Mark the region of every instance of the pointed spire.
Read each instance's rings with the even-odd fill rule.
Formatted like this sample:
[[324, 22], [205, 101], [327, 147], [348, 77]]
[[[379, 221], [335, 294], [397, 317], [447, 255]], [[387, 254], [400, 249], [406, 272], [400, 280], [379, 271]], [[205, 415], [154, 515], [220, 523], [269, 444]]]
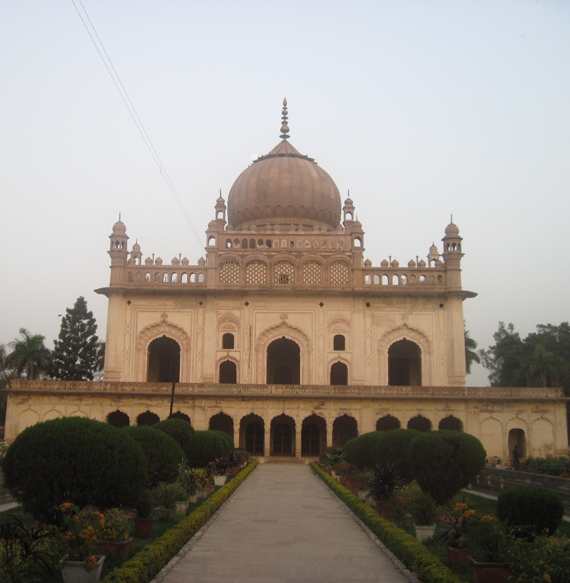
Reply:
[[280, 136], [283, 140], [287, 140], [290, 137], [288, 133], [290, 131], [287, 123], [288, 119], [287, 101], [285, 97], [283, 101], [282, 118], [281, 134]]

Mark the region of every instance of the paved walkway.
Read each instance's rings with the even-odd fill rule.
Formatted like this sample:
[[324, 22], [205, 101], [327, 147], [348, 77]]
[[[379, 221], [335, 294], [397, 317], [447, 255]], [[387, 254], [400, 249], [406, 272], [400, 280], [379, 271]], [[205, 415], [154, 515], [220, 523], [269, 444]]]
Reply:
[[357, 582], [408, 583], [407, 579], [340, 505], [325, 486], [306, 465], [288, 464], [262, 464], [257, 468], [220, 512], [218, 516], [192, 548], [161, 581], [165, 583], [294, 583]]

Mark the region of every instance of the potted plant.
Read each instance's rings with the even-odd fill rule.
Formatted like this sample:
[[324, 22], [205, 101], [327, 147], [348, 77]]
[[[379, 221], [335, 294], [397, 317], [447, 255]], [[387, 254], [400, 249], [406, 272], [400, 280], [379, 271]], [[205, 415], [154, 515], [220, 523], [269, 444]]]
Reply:
[[151, 503], [149, 494], [146, 491], [145, 493], [137, 505], [136, 510], [137, 514], [134, 519], [135, 529], [135, 533], [138, 538], [146, 538], [150, 537], [154, 528], [155, 519], [151, 517]]
[[178, 487], [174, 484], [162, 483], [151, 491], [151, 500], [157, 505], [154, 509], [154, 513], [158, 519], [170, 520], [175, 516], [176, 512], [175, 503], [178, 493]]
[[475, 556], [469, 558], [473, 578], [476, 583], [507, 583], [511, 574], [508, 558], [513, 539], [509, 536], [504, 526], [493, 516], [476, 514], [469, 519], [469, 534], [467, 540], [468, 548], [474, 552]]
[[440, 521], [445, 523], [446, 527], [437, 531], [434, 535], [434, 539], [439, 540], [444, 540], [447, 544], [447, 556], [449, 562], [459, 564], [465, 567], [469, 567], [469, 558], [474, 556], [474, 552], [466, 548], [466, 538], [468, 531], [468, 521], [477, 513], [473, 510], [469, 508], [465, 501], [454, 505], [447, 515], [443, 515], [438, 517]]
[[188, 499], [188, 492], [187, 488], [183, 486], [180, 482], [177, 482], [173, 485], [176, 486], [175, 495], [175, 503], [176, 515], [183, 516], [185, 515], [188, 509], [189, 502]]
[[416, 537], [419, 542], [423, 542], [434, 535], [435, 530], [436, 506], [432, 497], [428, 494], [422, 493], [413, 500], [412, 507], [412, 515], [416, 533]]
[[132, 513], [124, 509], [114, 508], [107, 510], [103, 513], [105, 521], [102, 537], [100, 544], [101, 553], [107, 555], [111, 555], [119, 557], [123, 561], [127, 561], [133, 540], [130, 534], [130, 522], [132, 517]]
[[196, 493], [198, 498], [207, 498], [209, 491], [211, 482], [207, 470], [200, 468], [192, 468], [196, 481], [197, 488]]
[[229, 456], [223, 456], [214, 460], [208, 464], [208, 468], [213, 477], [216, 486], [220, 486], [224, 485], [227, 479], [228, 472], [232, 464], [231, 460]]
[[75, 583], [79, 580], [83, 583], [93, 583], [99, 580], [105, 557], [96, 555], [99, 549], [99, 541], [105, 524], [103, 515], [98, 510], [86, 508], [81, 511], [76, 505], [69, 503], [63, 503], [59, 508], [61, 515], [62, 530], [67, 544], [67, 557], [64, 561], [62, 569], [62, 575], [64, 583]]

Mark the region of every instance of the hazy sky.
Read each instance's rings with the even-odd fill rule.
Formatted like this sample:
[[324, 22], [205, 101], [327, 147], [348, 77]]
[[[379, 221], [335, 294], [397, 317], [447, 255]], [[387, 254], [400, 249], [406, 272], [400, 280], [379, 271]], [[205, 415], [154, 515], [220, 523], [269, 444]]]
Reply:
[[[425, 258], [433, 241], [439, 246], [451, 213], [464, 238], [463, 284], [480, 296], [465, 302], [465, 323], [480, 347], [488, 347], [500, 320], [511, 322], [524, 336], [539, 323], [558, 324], [569, 319], [570, 272], [567, 262], [570, 222], [570, 3], [566, 0], [493, 0], [209, 1], [81, 0], [202, 240], [197, 241], [133, 122], [71, 0], [1, 0], [0, 5], [0, 130], [1, 246], [4, 266], [0, 286], [0, 343], [15, 339], [21, 326], [45, 336], [50, 348], [59, 331], [60, 315], [82, 294], [97, 318], [101, 338], [105, 337], [107, 299], [92, 291], [109, 283], [108, 237], [120, 211], [132, 245], [137, 238], [144, 256], [154, 253], [167, 263], [180, 253], [194, 264], [204, 254], [206, 224], [214, 218], [214, 205], [220, 188], [225, 198], [233, 182], [254, 156], [266, 153], [279, 142], [281, 99], [288, 98], [292, 145], [312, 157], [333, 177], [344, 199], [349, 189], [365, 231], [365, 256], [377, 265], [390, 255], [404, 264], [417, 255]], [[484, 386], [487, 372], [479, 367], [467, 383]]]

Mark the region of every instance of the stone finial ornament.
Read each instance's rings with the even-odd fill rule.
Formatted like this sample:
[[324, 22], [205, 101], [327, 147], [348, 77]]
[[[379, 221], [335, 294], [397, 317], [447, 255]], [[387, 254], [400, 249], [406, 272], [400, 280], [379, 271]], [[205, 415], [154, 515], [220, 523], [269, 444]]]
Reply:
[[290, 130], [288, 126], [288, 118], [287, 101], [285, 97], [283, 101], [282, 118], [281, 132], [280, 138], [286, 140], [290, 137], [288, 133]]

